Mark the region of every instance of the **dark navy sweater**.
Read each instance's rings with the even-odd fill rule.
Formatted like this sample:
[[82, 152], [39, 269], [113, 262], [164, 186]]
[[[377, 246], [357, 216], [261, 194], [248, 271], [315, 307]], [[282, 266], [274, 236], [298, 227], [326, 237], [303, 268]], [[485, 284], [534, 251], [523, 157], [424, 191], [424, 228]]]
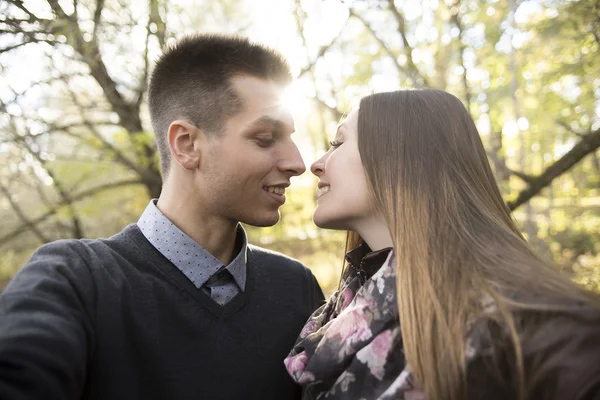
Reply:
[[252, 246], [248, 247], [246, 290], [224, 306], [219, 306], [194, 285], [147, 241], [135, 224], [109, 239], [59, 241], [41, 247], [0, 296], [0, 400], [105, 399], [174, 399], [178, 400], [193, 399], [295, 399], [300, 397], [300, 390], [286, 373], [283, 362], [308, 317], [323, 301], [323, 295], [312, 273], [300, 263], [283, 255]]

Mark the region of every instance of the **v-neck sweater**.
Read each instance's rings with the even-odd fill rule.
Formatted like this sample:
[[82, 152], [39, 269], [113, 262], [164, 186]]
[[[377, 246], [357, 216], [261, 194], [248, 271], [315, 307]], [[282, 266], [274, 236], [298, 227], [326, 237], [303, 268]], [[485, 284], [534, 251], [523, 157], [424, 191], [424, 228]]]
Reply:
[[248, 246], [246, 289], [222, 307], [213, 301], [148, 242], [136, 225], [131, 225], [109, 239], [59, 241], [43, 246], [14, 278], [0, 298], [0, 398], [21, 399], [267, 399], [298, 399], [301, 392], [285, 371], [283, 361], [308, 317], [323, 301], [323, 295], [312, 273], [298, 261], [252, 245]]

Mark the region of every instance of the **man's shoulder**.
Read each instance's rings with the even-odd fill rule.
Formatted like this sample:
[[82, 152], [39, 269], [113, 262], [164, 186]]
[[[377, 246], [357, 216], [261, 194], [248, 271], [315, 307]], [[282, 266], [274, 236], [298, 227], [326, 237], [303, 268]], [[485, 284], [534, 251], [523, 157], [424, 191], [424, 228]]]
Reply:
[[24, 266], [16, 273], [7, 286], [2, 295], [21, 295], [25, 293], [36, 293], [50, 288], [54, 292], [62, 293], [70, 287], [79, 286], [84, 282], [88, 282], [91, 278], [89, 263], [85, 256], [86, 251], [82, 239], [61, 239], [44, 244], [35, 251]]
[[67, 257], [73, 261], [73, 257], [84, 260], [91, 261], [95, 258], [101, 258], [102, 256], [112, 252], [117, 252], [126, 245], [126, 230], [130, 228], [125, 228], [125, 230], [121, 231], [110, 237], [106, 238], [84, 239], [62, 239], [47, 243], [42, 246], [33, 254], [32, 258], [46, 255], [58, 258]]
[[87, 239], [62, 239], [50, 242], [43, 245], [36, 250], [25, 265], [17, 275], [30, 272], [35, 273], [49, 273], [53, 274], [57, 273], [61, 274], [70, 271], [69, 274], [74, 274], [87, 273], [96, 266], [103, 264], [106, 259], [114, 260], [115, 254], [122, 252], [121, 248], [126, 248], [126, 243], [122, 230], [121, 232], [109, 238]]
[[54, 261], [63, 260], [73, 263], [78, 261], [87, 259], [88, 254], [94, 253], [93, 249], [101, 243], [101, 239], [61, 239], [44, 244], [35, 251], [30, 259], [29, 263], [42, 259], [50, 260]]

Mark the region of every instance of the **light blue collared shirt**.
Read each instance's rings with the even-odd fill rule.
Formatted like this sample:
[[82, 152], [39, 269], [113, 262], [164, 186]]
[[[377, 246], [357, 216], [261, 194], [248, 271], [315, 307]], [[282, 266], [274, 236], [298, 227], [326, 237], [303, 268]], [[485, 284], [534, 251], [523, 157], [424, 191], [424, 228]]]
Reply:
[[[176, 226], [156, 207], [156, 199], [152, 199], [136, 224], [146, 238], [157, 250], [180, 270], [198, 289], [203, 288], [206, 282], [222, 268], [223, 264], [211, 254]], [[241, 249], [231, 263], [224, 268], [232, 275], [233, 280], [224, 285], [231, 293], [232, 299], [239, 290], [244, 291], [246, 282], [247, 236], [242, 226], [238, 224], [236, 241], [242, 241]]]

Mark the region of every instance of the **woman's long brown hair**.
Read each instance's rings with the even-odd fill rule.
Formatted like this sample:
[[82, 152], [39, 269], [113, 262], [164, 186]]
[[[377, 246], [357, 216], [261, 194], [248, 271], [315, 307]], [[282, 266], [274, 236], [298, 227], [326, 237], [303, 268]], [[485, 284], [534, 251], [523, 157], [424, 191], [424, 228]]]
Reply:
[[[590, 299], [585, 292], [537, 257], [519, 231], [499, 191], [474, 122], [465, 108], [457, 98], [441, 90], [425, 89], [374, 94], [363, 98], [360, 104], [358, 122], [358, 147], [376, 205], [388, 222], [396, 256], [398, 303], [404, 351], [417, 383], [428, 395], [430, 400], [462, 400], [466, 399], [467, 379], [465, 344], [468, 323], [484, 314], [483, 300], [492, 298], [497, 309], [493, 317], [504, 329], [511, 344], [516, 391], [524, 399], [526, 386], [519, 325], [515, 321], [515, 310], [548, 310], [558, 304], [551, 299], [568, 299], [590, 303]], [[348, 236], [347, 248], [355, 247], [360, 239], [354, 232]], [[532, 301], [517, 300], [515, 295], [525, 292]]]

